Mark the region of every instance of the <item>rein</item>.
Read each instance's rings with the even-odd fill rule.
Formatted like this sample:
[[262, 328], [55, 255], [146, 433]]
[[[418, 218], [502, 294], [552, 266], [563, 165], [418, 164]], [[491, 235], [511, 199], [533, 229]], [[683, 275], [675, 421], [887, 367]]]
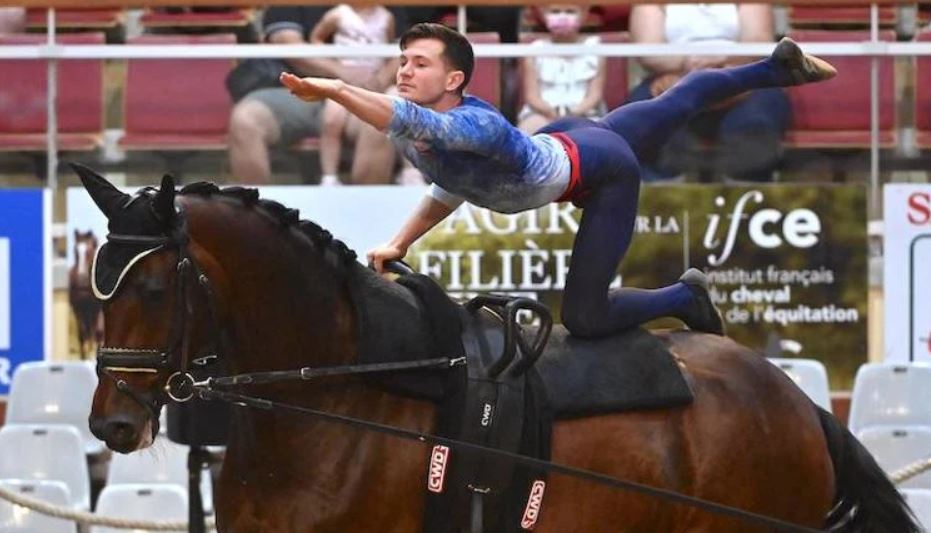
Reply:
[[672, 491], [610, 476], [596, 472], [472, 443], [392, 426], [339, 414], [293, 405], [227, 391], [212, 389], [207, 384], [196, 384], [203, 397], [269, 411], [276, 410], [300, 414], [359, 429], [388, 435], [411, 441], [423, 443], [444, 445], [462, 450], [468, 450], [510, 460], [518, 464], [553, 473], [574, 477], [612, 488], [638, 493], [664, 500], [679, 503], [713, 513], [729, 516], [782, 531], [797, 533], [817, 533], [822, 531], [797, 524]]
[[[464, 357], [440, 357], [419, 361], [310, 367], [304, 367], [296, 370], [257, 372], [195, 380], [191, 370], [223, 359], [225, 333], [217, 319], [214, 297], [209, 280], [188, 250], [189, 240], [182, 210], [178, 207], [179, 227], [169, 236], [108, 234], [107, 239], [114, 244], [141, 245], [178, 249], [177, 276], [173, 316], [167, 343], [160, 349], [115, 347], [102, 347], [98, 350], [97, 373], [113, 381], [118, 391], [125, 394], [151, 414], [153, 438], [157, 432], [161, 406], [171, 401], [181, 403], [191, 400], [196, 395], [207, 400], [217, 400], [264, 410], [285, 411], [314, 417], [322, 420], [418, 442], [445, 445], [507, 459], [516, 463], [553, 473], [574, 477], [617, 489], [626, 490], [736, 518], [782, 531], [812, 533], [818, 530], [721, 504], [587, 470], [509, 452], [472, 443], [386, 425], [347, 416], [278, 402], [226, 390], [245, 386], [291, 381], [306, 381], [323, 377], [372, 374], [423, 369], [445, 369], [467, 364]], [[206, 293], [209, 321], [214, 343], [214, 354], [195, 359], [190, 358], [190, 341], [186, 326], [194, 311], [187, 285], [192, 281]], [[138, 391], [118, 375], [123, 374], [170, 374], [157, 393], [151, 394]]]

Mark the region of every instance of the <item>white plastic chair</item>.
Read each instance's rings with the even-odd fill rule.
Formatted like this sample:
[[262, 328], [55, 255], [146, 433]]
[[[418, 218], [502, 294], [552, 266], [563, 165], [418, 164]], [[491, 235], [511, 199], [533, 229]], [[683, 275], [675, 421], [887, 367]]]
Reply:
[[64, 482], [68, 486], [71, 497], [71, 503], [76, 509], [86, 510], [90, 509], [90, 482], [86, 458], [81, 436], [76, 428], [69, 426], [8, 425], [0, 428], [0, 478], [7, 479], [42, 480], [56, 480]]
[[[77, 528], [75, 523], [63, 519], [55, 518], [21, 507], [12, 504], [4, 500], [0, 500], [0, 532], [7, 533], [77, 533]], [[24, 496], [60, 506], [70, 506], [70, 495], [68, 487], [64, 482], [45, 480], [39, 481], [8, 479], [2, 479], [0, 483], [5, 489], [14, 491]]]
[[826, 368], [821, 362], [813, 359], [781, 358], [769, 358], [768, 360], [786, 373], [813, 402], [827, 411], [832, 412], [829, 383]]
[[[128, 519], [166, 521], [186, 521], [188, 517], [188, 503], [186, 491], [174, 485], [164, 484], [127, 484], [109, 486], [105, 487], [99, 497], [95, 513], [104, 516]], [[90, 533], [124, 533], [128, 530], [96, 526], [90, 529]]]
[[920, 527], [926, 531], [931, 530], [931, 490], [925, 489], [901, 489], [900, 491], [911, 508], [919, 522]]
[[931, 364], [925, 363], [897, 364], [881, 364], [869, 363], [861, 366], [856, 375], [852, 395], [850, 416], [848, 426], [854, 434], [870, 426], [909, 426], [920, 425], [931, 426]]
[[92, 455], [103, 452], [106, 445], [91, 434], [88, 423], [94, 392], [97, 385], [97, 377], [93, 368], [85, 362], [63, 362], [59, 363], [37, 362], [30, 362], [19, 365], [14, 374], [11, 385], [6, 423], [15, 424], [62, 424], [74, 426], [80, 431], [84, 443], [85, 453]]
[[[918, 460], [931, 456], [931, 427], [923, 426], [905, 426], [901, 427], [881, 426], [872, 426], [862, 430], [856, 435], [862, 444], [867, 448], [886, 473], [890, 474]], [[900, 487], [909, 488], [931, 489], [931, 472], [926, 472], [900, 484]]]
[[[152, 447], [129, 454], [114, 455], [111, 461], [107, 477], [107, 485], [112, 486], [123, 484], [170, 484], [178, 486], [187, 492], [188, 482], [187, 460], [189, 447], [175, 443], [165, 438], [161, 438]], [[201, 491], [205, 511], [209, 513], [213, 510], [212, 484], [209, 469], [201, 472]]]

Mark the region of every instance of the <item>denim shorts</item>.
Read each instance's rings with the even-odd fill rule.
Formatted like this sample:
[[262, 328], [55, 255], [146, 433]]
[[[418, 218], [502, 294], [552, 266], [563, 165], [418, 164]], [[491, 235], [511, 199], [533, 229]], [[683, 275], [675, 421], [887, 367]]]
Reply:
[[323, 108], [323, 101], [311, 102], [306, 102], [292, 95], [288, 89], [281, 87], [257, 89], [246, 95], [243, 100], [255, 100], [260, 102], [270, 109], [279, 126], [281, 134], [278, 145], [289, 146], [307, 137], [318, 136], [321, 130], [321, 112]]

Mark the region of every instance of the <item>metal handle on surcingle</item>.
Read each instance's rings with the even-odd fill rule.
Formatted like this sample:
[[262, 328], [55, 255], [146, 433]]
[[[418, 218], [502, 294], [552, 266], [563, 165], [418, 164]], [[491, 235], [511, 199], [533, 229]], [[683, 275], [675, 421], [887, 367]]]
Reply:
[[491, 377], [495, 377], [507, 368], [513, 361], [516, 351], [515, 337], [517, 333], [516, 322], [516, 311], [511, 311], [511, 304], [515, 300], [511, 297], [496, 295], [479, 295], [470, 300], [465, 306], [469, 313], [473, 313], [482, 307], [488, 307], [500, 315], [504, 323], [504, 345], [501, 357], [488, 368], [488, 372]]
[[415, 273], [414, 269], [404, 261], [399, 259], [384, 262], [384, 267], [386, 271], [392, 273], [400, 275], [410, 275]]
[[[527, 298], [521, 298], [511, 303], [515, 308], [515, 316], [517, 311], [525, 309], [537, 315], [540, 320], [540, 326], [534, 338], [533, 343], [528, 345], [524, 337], [517, 331], [516, 337], [521, 353], [521, 357], [511, 370], [512, 374], [519, 375], [525, 372], [534, 365], [542, 354], [553, 326], [552, 316], [548, 308], [538, 301]], [[514, 325], [515, 329], [519, 327], [515, 320]]]

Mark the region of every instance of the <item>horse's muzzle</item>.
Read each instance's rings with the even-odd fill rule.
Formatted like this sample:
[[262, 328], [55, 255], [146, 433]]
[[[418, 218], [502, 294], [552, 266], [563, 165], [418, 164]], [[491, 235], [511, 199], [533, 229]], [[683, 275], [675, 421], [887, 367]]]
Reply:
[[137, 449], [139, 445], [141, 428], [139, 423], [126, 416], [116, 415], [108, 417], [90, 417], [89, 421], [90, 429], [93, 435], [106, 443], [107, 447], [114, 451], [121, 453], [129, 453]]

